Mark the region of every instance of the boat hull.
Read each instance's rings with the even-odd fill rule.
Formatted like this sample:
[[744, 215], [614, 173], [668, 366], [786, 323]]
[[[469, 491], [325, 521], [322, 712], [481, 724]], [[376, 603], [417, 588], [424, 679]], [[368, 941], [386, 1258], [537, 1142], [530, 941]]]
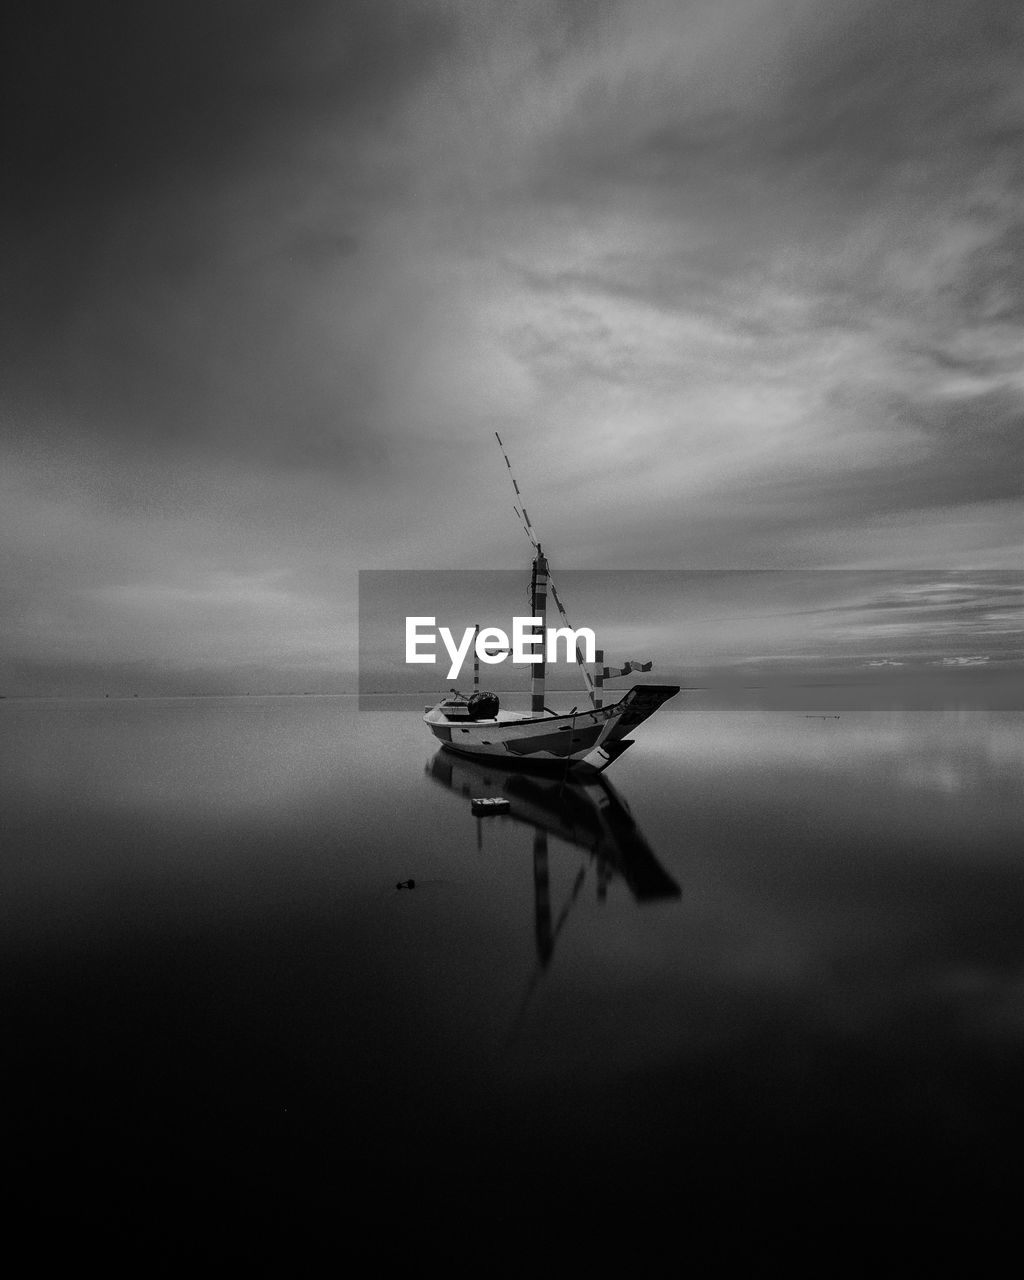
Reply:
[[632, 744], [627, 734], [679, 691], [679, 686], [635, 685], [618, 702], [605, 707], [535, 718], [503, 715], [491, 720], [452, 720], [445, 716], [441, 703], [427, 711], [422, 719], [446, 749], [464, 756], [544, 768], [552, 767], [603, 771]]

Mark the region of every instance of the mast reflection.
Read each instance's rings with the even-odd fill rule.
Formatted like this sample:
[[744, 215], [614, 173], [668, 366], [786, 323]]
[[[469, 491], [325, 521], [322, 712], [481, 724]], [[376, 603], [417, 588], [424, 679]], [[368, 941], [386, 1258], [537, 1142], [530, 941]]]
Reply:
[[[557, 938], [585, 880], [586, 864], [578, 873], [567, 901], [555, 919], [552, 909], [548, 861], [549, 834], [588, 853], [596, 871], [598, 899], [605, 899], [609, 883], [620, 876], [638, 903], [680, 898], [681, 888], [663, 868], [635, 822], [625, 801], [601, 774], [581, 782], [499, 768], [440, 750], [426, 766], [426, 772], [440, 785], [463, 796], [502, 795], [511, 805], [503, 817], [532, 829], [536, 946], [541, 969], [548, 968]], [[482, 847], [483, 822], [497, 819], [477, 818], [477, 847]]]

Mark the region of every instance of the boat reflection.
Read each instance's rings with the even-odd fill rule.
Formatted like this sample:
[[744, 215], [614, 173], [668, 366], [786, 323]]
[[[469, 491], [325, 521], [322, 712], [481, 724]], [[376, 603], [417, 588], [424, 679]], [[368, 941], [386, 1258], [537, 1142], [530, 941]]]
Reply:
[[[586, 852], [596, 872], [598, 898], [604, 900], [610, 881], [619, 876], [638, 903], [679, 898], [681, 889], [659, 862], [634, 820], [625, 801], [601, 774], [584, 781], [572, 781], [507, 769], [456, 756], [441, 749], [428, 764], [426, 771], [438, 784], [469, 799], [479, 796], [502, 796], [511, 806], [501, 817], [532, 829], [536, 939], [539, 964], [544, 970], [550, 962], [558, 935], [585, 880], [586, 862], [577, 875], [567, 901], [556, 919], [552, 912], [548, 862], [548, 835]], [[477, 818], [478, 847], [482, 847], [484, 824], [497, 818]]]

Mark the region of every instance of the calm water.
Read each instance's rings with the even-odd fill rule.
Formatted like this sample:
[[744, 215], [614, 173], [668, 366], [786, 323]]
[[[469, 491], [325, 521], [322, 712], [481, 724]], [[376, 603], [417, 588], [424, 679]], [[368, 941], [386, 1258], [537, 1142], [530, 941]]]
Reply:
[[[658, 1225], [802, 1218], [813, 1223], [940, 1215], [979, 1198], [994, 1211], [1018, 1197], [1024, 990], [1024, 738], [1020, 713], [843, 713], [837, 720], [776, 713], [691, 711], [678, 699], [637, 732], [637, 745], [610, 769], [611, 790], [499, 774], [436, 752], [415, 711], [355, 712], [346, 698], [6, 702], [1, 706], [6, 831], [1, 898], [8, 1149], [30, 1201], [79, 1220], [169, 1203], [224, 1214], [408, 1224], [472, 1222], [515, 1233], [543, 1215], [594, 1232], [613, 1220], [641, 1233]], [[474, 819], [471, 795], [507, 795], [509, 815]]]

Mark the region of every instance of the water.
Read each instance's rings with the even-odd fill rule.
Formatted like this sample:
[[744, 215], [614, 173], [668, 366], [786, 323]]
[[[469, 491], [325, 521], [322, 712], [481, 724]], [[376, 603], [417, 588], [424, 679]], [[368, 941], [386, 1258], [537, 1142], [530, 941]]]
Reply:
[[[1017, 713], [843, 713], [836, 719], [781, 712], [690, 710], [677, 698], [637, 732], [637, 745], [610, 769], [611, 792], [500, 774], [437, 752], [415, 711], [356, 712], [344, 697], [5, 702], [1, 709], [6, 837], [0, 902], [9, 1156], [32, 1207], [76, 1223], [188, 1205], [188, 1220], [338, 1222], [495, 1231], [514, 1239], [542, 1219], [601, 1240], [614, 1224], [642, 1239], [671, 1223], [845, 1223], [962, 1215], [979, 1197], [993, 1214], [1018, 1196], [1019, 1073], [1024, 1026], [1024, 909], [1021, 716]], [[510, 815], [474, 819], [470, 796], [506, 794]]]

